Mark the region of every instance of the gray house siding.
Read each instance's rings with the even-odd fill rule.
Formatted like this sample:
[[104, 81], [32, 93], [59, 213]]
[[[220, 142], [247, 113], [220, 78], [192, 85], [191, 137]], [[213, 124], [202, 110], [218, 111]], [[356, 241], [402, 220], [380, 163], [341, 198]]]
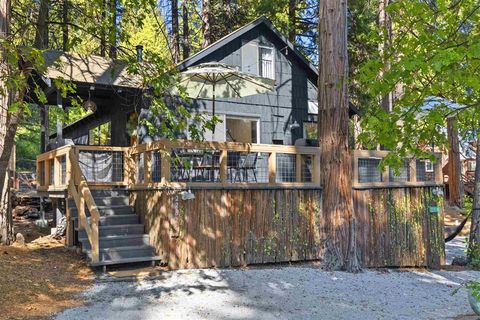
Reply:
[[[228, 99], [216, 98], [216, 112], [220, 114], [235, 115], [241, 115], [260, 118], [260, 143], [270, 144], [275, 140], [281, 140], [285, 144], [293, 144], [295, 140], [303, 137], [303, 121], [307, 119], [308, 105], [308, 100], [316, 100], [317, 92], [316, 87], [309, 78], [304, 67], [294, 60], [294, 55], [290, 50], [286, 56], [285, 46], [277, 41], [266, 26], [260, 25], [247, 33], [201, 59], [198, 63], [218, 62], [238, 67], [242, 71], [242, 61], [244, 66], [247, 62], [248, 69], [243, 72], [257, 72], [259, 61], [258, 57], [244, 57], [251, 52], [251, 42], [260, 43], [274, 48], [275, 80], [276, 84], [274, 92], [270, 94], [262, 94], [236, 99]], [[211, 101], [198, 99], [194, 104], [199, 111], [211, 112]], [[289, 125], [296, 120], [300, 127], [290, 131]]]

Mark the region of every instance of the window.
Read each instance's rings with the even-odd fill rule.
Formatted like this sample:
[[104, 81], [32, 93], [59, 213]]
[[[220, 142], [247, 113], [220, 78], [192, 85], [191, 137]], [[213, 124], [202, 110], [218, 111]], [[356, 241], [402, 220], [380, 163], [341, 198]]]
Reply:
[[226, 125], [226, 141], [230, 141], [246, 143], [259, 143], [259, 119], [253, 119], [237, 117], [229, 117], [227, 114]]
[[467, 171], [475, 171], [476, 167], [476, 161], [474, 160], [468, 160], [467, 163]]
[[111, 122], [107, 122], [89, 130], [89, 144], [92, 145], [110, 145], [111, 141]]
[[431, 160], [425, 160], [425, 172], [434, 172], [434, 168], [433, 164]]
[[[247, 143], [260, 143], [260, 123], [259, 119], [239, 116], [231, 116], [223, 114], [215, 114], [222, 121], [216, 124], [214, 133], [206, 128], [203, 136], [206, 141], [229, 141]], [[208, 118], [212, 116], [207, 114], [203, 117]], [[192, 139], [188, 131], [187, 138]]]
[[274, 79], [274, 52], [273, 48], [269, 47], [259, 46], [259, 59], [260, 57], [259, 66], [259, 76], [267, 78]]

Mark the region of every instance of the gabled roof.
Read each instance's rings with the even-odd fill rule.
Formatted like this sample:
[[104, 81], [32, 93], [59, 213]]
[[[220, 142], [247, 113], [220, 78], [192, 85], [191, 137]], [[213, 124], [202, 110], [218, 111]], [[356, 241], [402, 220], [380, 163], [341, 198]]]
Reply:
[[311, 77], [315, 79], [315, 84], [318, 77], [318, 69], [308, 61], [280, 31], [274, 27], [270, 20], [264, 16], [262, 16], [248, 24], [234, 31], [188, 58], [181, 62], [178, 66], [178, 70], [182, 71], [189, 67], [194, 65], [206, 57], [227, 44], [241, 37], [248, 32], [259, 26], [265, 26], [274, 38], [284, 45], [285, 49], [287, 49], [294, 54], [294, 58], [303, 65]]
[[54, 50], [49, 50], [44, 53], [44, 58], [47, 69], [43, 76], [52, 79], [62, 79], [75, 82], [131, 88], [140, 88], [142, 85], [142, 80], [140, 77], [130, 74], [127, 69], [127, 62], [120, 60], [107, 58], [94, 55], [84, 55]]

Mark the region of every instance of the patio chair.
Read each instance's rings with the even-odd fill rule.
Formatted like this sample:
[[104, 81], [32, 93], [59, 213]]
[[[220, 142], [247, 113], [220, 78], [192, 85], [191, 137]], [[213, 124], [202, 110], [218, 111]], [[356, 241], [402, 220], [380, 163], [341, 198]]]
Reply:
[[243, 173], [243, 179], [240, 181], [247, 182], [248, 182], [248, 176], [249, 170], [253, 173], [254, 181], [257, 182], [256, 170], [256, 166], [258, 157], [258, 153], [247, 153], [246, 155], [242, 155], [242, 156], [239, 162], [239, 166], [235, 176], [234, 182], [239, 174]]

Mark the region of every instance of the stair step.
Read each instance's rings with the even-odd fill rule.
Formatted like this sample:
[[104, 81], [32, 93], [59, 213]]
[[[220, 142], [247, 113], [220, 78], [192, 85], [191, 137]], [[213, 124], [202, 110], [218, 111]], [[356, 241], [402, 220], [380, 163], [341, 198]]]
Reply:
[[128, 191], [123, 189], [93, 189], [92, 188], [91, 193], [94, 198], [101, 197], [121, 197], [128, 196]]
[[[136, 246], [149, 245], [149, 234], [141, 234], [139, 235], [131, 235], [111, 236], [99, 237], [99, 243], [100, 249], [107, 248], [119, 247], [130, 246]], [[82, 250], [86, 251], [91, 249], [91, 245], [87, 238], [79, 238], [79, 240], [82, 244]]]
[[[128, 214], [126, 215], [120, 215], [102, 216], [100, 217], [99, 224], [100, 226], [117, 225], [134, 224], [138, 224], [139, 222], [139, 218], [137, 215], [133, 214]], [[91, 220], [91, 217], [87, 217], [88, 222], [92, 221]], [[72, 220], [78, 220], [78, 217], [73, 217]], [[78, 228], [76, 223], [74, 227]]]
[[[135, 214], [133, 207], [129, 205], [111, 205], [103, 206], [97, 205], [97, 209], [98, 209], [101, 216], [123, 215], [130, 214]], [[70, 209], [70, 212], [72, 217], [76, 217], [78, 212], [76, 207]]]
[[[149, 257], [154, 256], [154, 247], [147, 245], [143, 245], [141, 246], [128, 246], [122, 247], [104, 248], [99, 251], [101, 261], [126, 259], [130, 258], [134, 258]], [[91, 250], [87, 250], [87, 255], [91, 260]]]
[[[118, 235], [118, 236], [123, 235], [144, 234], [144, 224], [126, 224], [124, 225], [115, 225], [99, 226], [99, 237]], [[86, 232], [83, 230], [78, 230], [78, 238], [87, 238]]]
[[97, 206], [103, 206], [122, 205], [130, 205], [129, 199], [128, 196], [124, 196], [104, 197], [98, 197], [94, 196], [94, 200]]
[[126, 264], [133, 263], [145, 262], [158, 261], [162, 260], [161, 257], [157, 256], [151, 256], [147, 257], [129, 258], [122, 259], [108, 260], [100, 261], [96, 263], [90, 263], [88, 264], [92, 267], [104, 266], [109, 265]]

